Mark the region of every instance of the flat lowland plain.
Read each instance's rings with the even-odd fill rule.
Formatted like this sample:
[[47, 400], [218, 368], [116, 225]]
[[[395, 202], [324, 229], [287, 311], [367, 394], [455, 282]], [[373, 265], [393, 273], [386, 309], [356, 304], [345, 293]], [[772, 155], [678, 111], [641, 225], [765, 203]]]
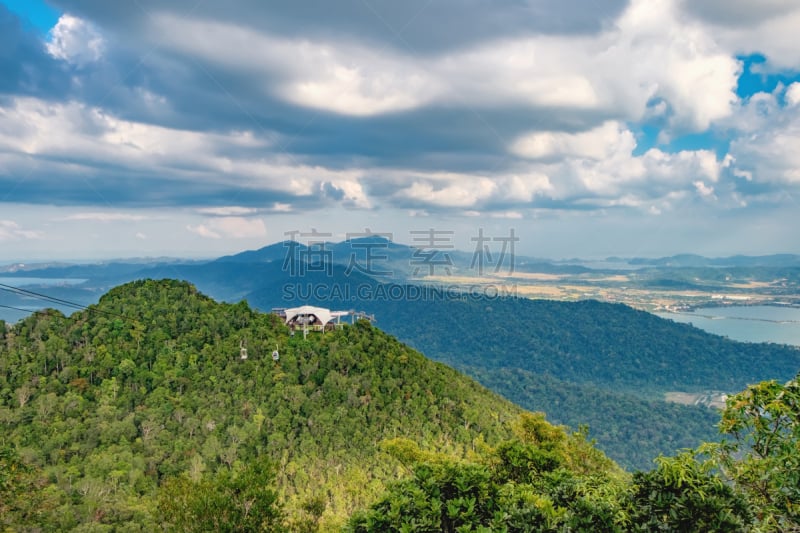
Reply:
[[442, 275], [425, 277], [420, 281], [459, 286], [473, 290], [478, 287], [491, 287], [495, 293], [535, 299], [539, 298], [571, 301], [585, 299], [596, 299], [601, 301], [623, 303], [635, 308], [652, 312], [663, 311], [678, 311], [713, 305], [766, 305], [775, 304], [800, 306], [800, 268], [795, 279], [779, 278], [770, 278], [767, 270], [752, 269], [745, 278], [718, 274], [720, 270], [710, 269], [699, 274], [678, 269], [664, 269], [622, 273], [594, 272], [575, 274], [565, 274], [525, 271], [490, 273], [480, 276], [472, 276], [455, 273], [451, 276]]

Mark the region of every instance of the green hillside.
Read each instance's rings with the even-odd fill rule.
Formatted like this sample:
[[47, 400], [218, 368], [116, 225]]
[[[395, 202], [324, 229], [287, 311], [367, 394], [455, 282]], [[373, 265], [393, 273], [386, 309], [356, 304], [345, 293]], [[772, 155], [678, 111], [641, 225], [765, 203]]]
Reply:
[[711, 389], [735, 392], [752, 383], [767, 379], [789, 380], [800, 366], [800, 349], [788, 346], [737, 342], [619, 304], [602, 303], [592, 300], [572, 302], [510, 298], [467, 298], [449, 300], [389, 302], [384, 313], [378, 313], [379, 324], [414, 347], [424, 347], [425, 353], [448, 364], [485, 368], [518, 368], [572, 382], [588, 384], [645, 395], [669, 391], [699, 391]]
[[389, 302], [383, 312], [376, 311], [381, 327], [435, 359], [460, 369], [526, 409], [544, 410], [552, 420], [575, 428], [588, 423], [590, 436], [604, 452], [628, 469], [648, 469], [659, 452], [669, 456], [686, 447], [693, 447], [715, 437], [718, 414], [709, 408], [680, 406], [660, 400], [664, 392], [718, 390], [732, 394], [762, 380], [776, 379], [783, 382], [794, 377], [800, 365], [800, 349], [788, 346], [737, 342], [621, 305], [594, 301], [566, 302], [506, 298], [469, 300]]
[[[381, 494], [386, 482], [403, 472], [400, 463], [382, 452], [379, 443], [388, 438], [405, 437], [429, 450], [463, 457], [478, 442], [496, 442], [511, 435], [504, 424], [522, 411], [449, 367], [431, 361], [365, 322], [321, 335], [291, 337], [278, 317], [252, 311], [246, 304], [219, 304], [200, 294], [189, 284], [171, 281], [139, 281], [115, 289], [103, 297], [97, 306], [69, 317], [54, 311], [36, 314], [0, 333], [0, 445], [15, 449], [22, 461], [43, 473], [47, 497], [37, 516], [51, 529], [126, 524], [126, 531], [152, 531], [158, 489], [166, 480], [186, 475], [195, 480], [267, 458], [274, 466], [277, 491], [291, 521], [316, 521], [321, 511], [321, 524], [337, 524]], [[248, 359], [240, 359], [240, 344], [246, 343]], [[279, 361], [273, 361], [272, 351], [279, 349]]]
[[[582, 433], [571, 434], [545, 421], [544, 415], [525, 412], [452, 369], [429, 360], [364, 321], [324, 334], [292, 335], [277, 316], [255, 313], [245, 304], [218, 304], [184, 282], [147, 280], [118, 287], [102, 298], [97, 306], [67, 318], [55, 310], [37, 314], [11, 327], [0, 326], [0, 527], [10, 531], [335, 531], [371, 532], [400, 531], [669, 531], [706, 532], [796, 530], [800, 523], [797, 449], [800, 396], [797, 382], [765, 382], [731, 398], [720, 425], [731, 440], [657, 460], [657, 468], [628, 475], [586, 441]], [[517, 382], [530, 389], [538, 385], [534, 375]]]
[[[453, 366], [527, 409], [546, 411], [551, 420], [577, 428], [582, 424], [589, 424], [589, 434], [606, 453], [628, 469], [649, 469], [658, 453], [671, 455], [681, 448], [692, 447], [715, 436], [718, 412], [704, 407], [680, 406], [662, 400], [664, 392], [717, 390], [733, 393], [764, 379], [789, 380], [800, 366], [800, 349], [788, 346], [737, 342], [622, 305], [591, 301], [567, 302], [510, 298], [481, 298], [443, 294], [435, 289], [408, 291], [373, 288], [372, 294], [413, 294], [415, 298], [360, 301], [355, 305], [375, 315], [379, 326], [434, 359]], [[263, 309], [299, 302], [282, 300], [282, 287], [292, 280], [278, 279], [270, 287], [248, 294], [248, 301]], [[336, 269], [326, 283], [344, 288], [351, 282]], [[315, 301], [323, 306], [353, 306], [352, 301]]]
[[591, 385], [568, 382], [516, 368], [487, 369], [483, 368], [463, 368], [465, 372], [489, 388], [530, 411], [545, 411], [552, 422], [578, 428], [582, 425], [588, 425], [588, 434], [607, 455], [629, 470], [650, 470], [659, 454], [672, 455], [681, 449], [696, 447], [702, 442], [718, 440], [719, 411], [703, 406], [686, 406], [659, 400], [649, 400], [630, 393], [615, 391]]

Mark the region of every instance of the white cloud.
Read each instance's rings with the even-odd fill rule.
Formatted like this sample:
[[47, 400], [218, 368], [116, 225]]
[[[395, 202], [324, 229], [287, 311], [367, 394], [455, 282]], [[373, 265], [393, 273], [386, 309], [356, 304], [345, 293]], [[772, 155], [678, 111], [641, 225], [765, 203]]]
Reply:
[[64, 220], [88, 221], [103, 222], [111, 222], [120, 221], [131, 222], [140, 221], [148, 219], [147, 216], [129, 213], [109, 212], [85, 212], [81, 213], [78, 213], [67, 216]]
[[95, 27], [90, 23], [84, 20], [68, 14], [64, 14], [59, 19], [57, 23], [50, 32], [50, 40], [47, 44], [47, 50], [54, 57], [61, 59], [78, 66], [82, 66], [99, 60], [102, 56], [105, 45], [103, 38]]
[[549, 177], [542, 171], [530, 169], [523, 173], [504, 175], [493, 178], [497, 188], [495, 196], [500, 200], [508, 202], [521, 203], [531, 202], [538, 196], [546, 196], [554, 190], [554, 188]]
[[735, 92], [739, 65], [727, 51], [720, 47], [703, 25], [687, 19], [676, 8], [674, 0], [633, 0], [617, 23], [617, 33], [613, 42], [609, 42], [598, 66], [607, 70], [616, 84], [614, 95], [628, 99], [644, 112], [641, 99], [663, 98], [672, 110], [672, 123], [695, 131], [705, 130], [712, 121], [729, 116], [736, 98]]
[[[134, 107], [154, 121], [72, 100], [66, 102], [14, 96], [0, 103], [0, 174], [7, 176], [29, 171], [79, 181], [101, 177], [107, 183], [120, 178], [120, 190], [142, 190], [141, 201], [183, 202], [203, 218], [178, 225], [206, 238], [262, 238], [267, 231], [255, 214], [287, 213], [321, 205], [373, 210], [392, 204], [435, 215], [436, 208], [485, 216], [527, 213], [526, 207], [581, 209], [622, 206], [665, 213], [682, 202], [696, 202], [698, 196], [726, 198], [739, 182], [742, 202], [747, 200], [744, 186], [768, 182], [795, 183], [798, 174], [797, 123], [790, 109], [800, 109], [800, 84], [738, 103], [735, 92], [739, 65], [732, 52], [730, 36], [752, 30], [722, 19], [718, 0], [708, 13], [699, 13], [681, 0], [631, 0], [625, 9], [593, 33], [511, 32], [493, 40], [465, 39], [460, 47], [430, 48], [422, 56], [402, 47], [379, 47], [359, 34], [271, 32], [206, 17], [186, 18], [158, 11], [145, 20], [147, 36], [129, 47], [158, 43], [152, 64], [180, 65], [182, 56], [195, 57], [179, 75], [192, 74], [192, 63], [206, 65], [220, 81], [236, 101], [236, 79], [248, 79], [248, 89], [296, 105], [350, 117], [327, 116], [297, 128], [272, 108], [264, 116], [278, 116], [276, 131], [190, 129], [217, 115], [200, 115], [198, 121], [180, 120], [176, 96], [158, 82], [128, 89], [140, 102]], [[635, 156], [637, 123], [665, 125], [664, 139], [711, 128], [748, 134], [732, 143], [732, 156], [721, 164], [710, 149], [674, 153], [656, 148]], [[65, 15], [53, 31], [50, 53], [74, 63], [113, 59], [117, 44], [80, 19]], [[474, 132], [456, 131], [446, 120], [432, 129], [437, 145], [417, 147], [397, 130], [417, 121], [424, 108], [480, 119], [493, 136], [485, 151], [459, 142]], [[185, 190], [209, 196], [235, 188], [240, 205], [205, 207]], [[405, 142], [403, 156], [380, 159], [390, 143], [366, 135], [385, 122], [387, 134]], [[753, 19], [757, 25], [776, 24], [796, 11], [790, 5], [768, 0], [770, 13]], [[70, 220], [101, 221], [134, 221], [133, 214], [77, 213]], [[414, 109], [414, 114], [369, 121], [376, 115], [398, 114]], [[277, 131], [299, 132], [296, 145]], [[753, 7], [734, 0], [741, 17]], [[176, 198], [164, 199], [164, 177]], [[511, 130], [513, 137], [502, 143], [505, 155], [494, 148]], [[259, 206], [246, 195], [251, 191], [264, 200]], [[346, 150], [353, 139], [370, 145]], [[209, 88], [198, 86], [197, 102], [202, 100]], [[480, 170], [470, 170], [470, 160], [480, 161]], [[299, 155], [284, 152], [294, 145]], [[520, 124], [532, 125], [520, 134]]]
[[663, 114], [669, 109], [671, 126], [700, 132], [714, 121], [729, 116], [736, 98], [735, 93], [739, 64], [728, 52], [718, 45], [702, 24], [683, 17], [672, 0], [633, 0], [617, 20], [604, 31], [594, 36], [542, 36], [481, 45], [479, 49], [463, 56], [454, 55], [449, 62], [453, 71], [447, 71], [447, 78], [454, 80], [450, 98], [458, 98], [459, 94], [475, 95], [471, 102], [527, 102], [534, 105], [572, 108], [578, 111], [602, 110], [623, 120], [638, 120], [654, 112], [649, 103], [661, 98], [655, 109]]
[[417, 175], [409, 185], [403, 187], [395, 193], [396, 199], [403, 201], [412, 201], [421, 205], [429, 205], [443, 207], [471, 207], [489, 198], [496, 190], [497, 186], [490, 178], [452, 173], [432, 173], [424, 175]]
[[633, 194], [643, 199], [656, 198], [685, 189], [699, 178], [714, 181], [718, 180], [720, 169], [715, 153], [707, 150], [685, 151], [674, 153], [664, 152], [658, 149], [651, 149], [640, 156], [630, 154], [626, 157], [620, 156], [607, 162], [599, 162], [590, 174], [595, 180], [591, 189], [604, 195], [616, 195]]
[[219, 239], [223, 238], [232, 239], [259, 239], [267, 236], [267, 230], [263, 220], [259, 218], [229, 217], [221, 217], [208, 220], [204, 223], [195, 226], [187, 225], [186, 229], [191, 232], [205, 238], [214, 239]]
[[[332, 224], [369, 223], [402, 216], [430, 217], [427, 222], [502, 223], [494, 218], [543, 216], [548, 220], [600, 220], [612, 213], [628, 227], [631, 211], [653, 215], [639, 218], [666, 225], [694, 210], [723, 221], [722, 211], [749, 206], [754, 214], [765, 204], [783, 208], [791, 222], [800, 184], [800, 83], [737, 100], [738, 54], [764, 53], [768, 60], [756, 68], [793, 77], [800, 69], [796, 32], [800, 24], [800, 1], [788, 0], [631, 0], [594, 3], [577, 14], [561, 3], [533, 25], [509, 20], [513, 9], [481, 22], [481, 31], [465, 32], [461, 15], [444, 19], [450, 8], [436, 3], [403, 34], [408, 43], [365, 27], [376, 20], [357, 16], [325, 21], [318, 11], [305, 12], [300, 26], [295, 9], [232, 1], [223, 8], [202, 4], [188, 16], [173, 2], [154, 3], [148, 16], [134, 6], [67, 0], [81, 4], [81, 17], [64, 15], [44, 44], [55, 61], [28, 61], [22, 48], [13, 58], [29, 74], [22, 97], [11, 91], [0, 102], [0, 176], [13, 202], [35, 202], [43, 212], [58, 204], [60, 217], [36, 218], [6, 202], [0, 229], [4, 252], [40, 248], [37, 220], [45, 220], [49, 250], [81, 235], [97, 234], [106, 254], [134, 242], [143, 248], [184, 246], [228, 251], [266, 238], [265, 222], [302, 225], [310, 212], [338, 215]], [[688, 132], [704, 133], [687, 141], [731, 146], [724, 159], [713, 150], [674, 151], [665, 144]], [[657, 135], [656, 149], [637, 150], [635, 141]], [[180, 239], [190, 232], [211, 240]], [[519, 10], [541, 12], [522, 0]], [[132, 16], [111, 18], [109, 8]], [[571, 19], [590, 20], [575, 27]]]
[[644, 208], [655, 200], [662, 203], [655, 207], [660, 212], [671, 207], [672, 203], [681, 198], [674, 194], [687, 190], [696, 190], [693, 182], [716, 182], [721, 178], [722, 166], [714, 152], [706, 150], [685, 151], [670, 153], [653, 148], [640, 155], [633, 155], [636, 147], [635, 135], [626, 127], [617, 121], [609, 121], [591, 130], [573, 133], [549, 131], [536, 131], [522, 136], [510, 144], [509, 151], [530, 160], [530, 171], [547, 177], [547, 187], [542, 187], [539, 193], [546, 198], [571, 202], [578, 206], [612, 207], [621, 206]]
[[266, 237], [267, 233], [266, 227], [263, 220], [259, 218], [225, 217], [212, 220], [212, 226], [224, 236], [228, 238], [241, 239], [249, 239]]
[[713, 121], [730, 114], [739, 66], [733, 57], [720, 48], [702, 24], [682, 15], [672, 0], [633, 0], [615, 23], [596, 35], [541, 35], [490, 41], [428, 56], [404, 54], [391, 48], [377, 49], [370, 43], [338, 40], [287, 39], [211, 20], [181, 18], [163, 12], [154, 16], [151, 32], [172, 49], [248, 74], [268, 92], [294, 104], [353, 116], [368, 116], [416, 109], [433, 104], [440, 105], [558, 107], [584, 112], [601, 110], [624, 119], [638, 119], [648, 112], [652, 98], [663, 98], [671, 109], [673, 125], [697, 131], [706, 128]]
[[[101, 109], [74, 102], [57, 103], [31, 98], [14, 98], [5, 107], [0, 104], [0, 167], [8, 173], [30, 173], [33, 165], [42, 172], [82, 181], [86, 176], [107, 175], [107, 168], [124, 168], [158, 181], [164, 177], [194, 183], [233, 185], [256, 191], [277, 191], [299, 196], [318, 195], [322, 183], [328, 182], [343, 190], [345, 202], [358, 207], [369, 207], [369, 201], [359, 182], [364, 170], [333, 170], [317, 165], [305, 165], [296, 158], [269, 152], [274, 143], [271, 134], [258, 136], [250, 131], [231, 131], [227, 133], [211, 133], [171, 128], [120, 119]], [[234, 208], [214, 208], [208, 213], [217, 216], [251, 214], [229, 210]]]
[[337, 51], [333, 54], [323, 46], [306, 45], [299, 48], [301, 63], [313, 68], [313, 72], [287, 83], [279, 92], [286, 100], [303, 106], [322, 109], [348, 115], [367, 116], [416, 108], [427, 102], [436, 91], [434, 80], [409, 61], [396, 61], [393, 65], [380, 55], [373, 55], [361, 50], [350, 52], [346, 50]]
[[508, 219], [514, 220], [518, 220], [523, 218], [523, 214], [518, 211], [504, 211], [500, 212], [494, 212], [489, 215], [493, 218]]
[[656, 149], [652, 149], [643, 154], [640, 158], [644, 166], [644, 175], [649, 179], [675, 183], [686, 183], [699, 177], [714, 182], [718, 181], [721, 170], [721, 164], [712, 150], [687, 150], [674, 153], [669, 153]]
[[698, 180], [693, 183], [696, 189], [698, 194], [703, 197], [713, 197], [714, 193], [714, 188], [705, 184], [704, 182]]
[[189, 225], [185, 226], [187, 230], [200, 236], [201, 237], [211, 239], [220, 239], [223, 237], [212, 230], [207, 226], [203, 224], [200, 224], [195, 226]]
[[324, 194], [326, 191], [347, 206], [351, 207], [367, 209], [373, 206], [361, 183], [356, 179], [335, 179], [320, 183], [320, 189]]
[[584, 70], [562, 62], [581, 55], [582, 39], [571, 40], [565, 37], [537, 37], [480, 44], [469, 50], [456, 52], [431, 61], [429, 68], [447, 85], [447, 91], [442, 94], [443, 99], [474, 105], [506, 105], [510, 102], [532, 106], [574, 107], [580, 109], [593, 109], [602, 105], [595, 87], [595, 82]]
[[422, 172], [406, 173], [396, 170], [384, 173], [380, 183], [395, 183], [395, 188], [390, 200], [401, 205], [411, 202], [421, 206], [432, 206], [446, 209], [461, 208], [461, 214], [483, 213], [491, 217], [494, 210], [502, 215], [521, 212], [517, 208], [549, 205], [553, 202], [578, 208], [629, 207], [646, 209], [656, 201], [661, 211], [671, 209], [674, 203], [689, 199], [687, 192], [698, 191], [695, 182], [716, 183], [721, 179], [723, 166], [714, 152], [707, 150], [684, 151], [672, 153], [653, 148], [640, 155], [633, 155], [636, 145], [633, 133], [619, 123], [611, 122], [589, 131], [573, 133], [555, 132], [536, 132], [523, 136], [508, 149], [528, 158], [526, 162], [517, 165], [513, 170], [490, 175], [438, 172]]
[[268, 210], [274, 213], [289, 213], [293, 211], [292, 205], [287, 203], [275, 202]]
[[197, 209], [197, 212], [201, 214], [213, 216], [235, 216], [250, 215], [255, 213], [259, 210], [253, 208], [238, 206], [224, 206], [220, 207], [209, 207]]
[[632, 152], [636, 145], [635, 136], [621, 124], [615, 121], [608, 121], [600, 126], [588, 131], [573, 133], [550, 131], [535, 132], [524, 136], [514, 142], [511, 147], [511, 151], [517, 155], [530, 159], [567, 158], [578, 157], [599, 160], [612, 156], [621, 151], [627, 153]]
[[787, 89], [785, 94], [785, 98], [788, 105], [793, 106], [797, 106], [800, 102], [800, 82], [793, 82]]
[[12, 241], [32, 239], [41, 239], [43, 236], [43, 232], [36, 230], [29, 230], [22, 228], [17, 222], [10, 220], [0, 220], [0, 241]]
[[[733, 176], [757, 183], [769, 183], [783, 186], [800, 184], [800, 106], [795, 101], [800, 93], [800, 84], [794, 83], [787, 88], [778, 87], [773, 94], [761, 93], [754, 95], [737, 109], [737, 113], [730, 121], [731, 126], [741, 130], [742, 134], [731, 142], [728, 166]], [[788, 105], [782, 106], [779, 101], [782, 95]]]
[[[366, 116], [415, 108], [430, 100], [438, 91], [437, 83], [416, 60], [382, 50], [351, 44], [274, 37], [235, 25], [208, 20], [180, 18], [163, 12], [154, 17], [153, 31], [174, 48], [219, 64], [249, 72], [262, 80], [265, 89], [292, 103], [349, 115]], [[276, 78], [278, 82], [267, 85], [267, 80]]]
[[226, 134], [200, 132], [170, 128], [120, 119], [101, 109], [76, 102], [59, 103], [30, 98], [16, 98], [0, 109], [0, 147], [30, 155], [52, 156], [65, 159], [80, 159], [89, 164], [108, 165], [129, 165], [141, 169], [169, 170], [170, 175], [192, 175], [186, 169], [200, 165], [223, 172], [236, 166], [223, 154], [228, 148], [261, 150], [271, 145], [271, 140], [257, 138], [250, 131], [233, 131]]
[[702, 20], [709, 26], [706, 31], [713, 36], [731, 55], [760, 53], [765, 55], [772, 68], [800, 68], [800, 49], [797, 45], [797, 29], [800, 25], [800, 3], [794, 0], [763, 0], [756, 2], [749, 0], [680, 0], [683, 9]]

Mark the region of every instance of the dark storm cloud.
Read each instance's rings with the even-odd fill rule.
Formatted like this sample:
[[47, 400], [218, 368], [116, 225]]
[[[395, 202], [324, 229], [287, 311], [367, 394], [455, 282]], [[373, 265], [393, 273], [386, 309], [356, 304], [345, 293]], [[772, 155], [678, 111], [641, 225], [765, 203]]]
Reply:
[[[386, 114], [368, 118], [346, 117], [317, 112], [301, 136], [292, 136], [291, 130], [283, 130], [291, 139], [288, 149], [337, 167], [337, 160], [348, 164], [354, 158], [366, 158], [372, 165], [389, 167], [406, 166], [419, 169], [496, 171], [509, 167], [515, 159], [508, 156], [507, 148], [519, 135], [536, 129], [574, 131], [601, 122], [608, 116], [600, 112], [575, 111], [570, 109], [502, 106], [494, 107], [461, 107], [430, 106], [406, 112]], [[275, 124], [266, 119], [264, 124]]]
[[563, 0], [556, 2], [549, 0], [337, 0], [272, 1], [242, 0], [235, 2], [199, 2], [192, 0], [139, 0], [135, 2], [109, 2], [105, 0], [53, 0], [53, 4], [64, 10], [90, 19], [105, 27], [113, 27], [117, 31], [126, 32], [140, 24], [155, 12], [164, 11], [187, 17], [197, 16], [248, 27], [273, 34], [288, 36], [299, 35], [329, 37], [343, 36], [376, 42], [399, 48], [410, 48], [417, 53], [439, 52], [472, 44], [480, 41], [534, 34], [565, 34], [598, 32], [627, 6], [626, 0]]
[[91, 175], [62, 173], [54, 180], [51, 174], [35, 172], [25, 175], [0, 176], [0, 198], [7, 203], [32, 203], [52, 205], [96, 206], [108, 208], [150, 208], [184, 206], [222, 206], [235, 205], [262, 210], [267, 210], [277, 203], [291, 204], [297, 208], [312, 208], [324, 206], [326, 201], [323, 195], [300, 195], [265, 189], [255, 189], [230, 183], [223, 184], [200, 180], [190, 181], [138, 173], [129, 170], [108, 168], [99, 170]]

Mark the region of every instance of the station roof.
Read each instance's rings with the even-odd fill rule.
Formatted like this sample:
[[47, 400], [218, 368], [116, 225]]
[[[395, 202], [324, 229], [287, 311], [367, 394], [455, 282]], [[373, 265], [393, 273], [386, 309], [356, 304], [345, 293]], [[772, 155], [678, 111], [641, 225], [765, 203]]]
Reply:
[[336, 316], [329, 309], [307, 305], [285, 310], [286, 322], [288, 324], [296, 320], [300, 316], [314, 315], [321, 324], [327, 324], [333, 320]]

